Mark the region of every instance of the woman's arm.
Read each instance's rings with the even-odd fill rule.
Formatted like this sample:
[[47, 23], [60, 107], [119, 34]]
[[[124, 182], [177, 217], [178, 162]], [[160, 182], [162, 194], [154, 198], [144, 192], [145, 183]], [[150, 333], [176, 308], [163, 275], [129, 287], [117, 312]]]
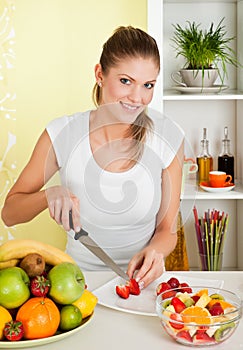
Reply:
[[40, 137], [36, 145], [29, 161], [21, 173], [15, 184], [13, 186], [7, 196], [2, 211], [2, 218], [5, 224], [9, 226], [29, 221], [41, 212], [48, 207], [46, 195], [44, 190], [41, 190], [44, 185], [58, 169], [56, 159], [50, 138], [45, 130]]
[[155, 232], [148, 246], [134, 256], [131, 260], [128, 266], [128, 273], [129, 277], [132, 277], [135, 271], [138, 270], [136, 277], [145, 287], [162, 274], [164, 270], [164, 258], [170, 254], [176, 246], [177, 240], [177, 219], [179, 210], [180, 202], [182, 171], [184, 148], [183, 143], [171, 164], [162, 172], [162, 197], [160, 209], [157, 216], [157, 223]]

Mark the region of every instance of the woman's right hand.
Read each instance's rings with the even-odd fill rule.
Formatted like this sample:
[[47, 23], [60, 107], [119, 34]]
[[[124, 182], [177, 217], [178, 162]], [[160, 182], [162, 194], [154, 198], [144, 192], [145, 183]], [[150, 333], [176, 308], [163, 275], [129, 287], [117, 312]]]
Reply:
[[72, 209], [72, 215], [73, 225], [76, 232], [80, 230], [81, 226], [80, 219], [79, 199], [66, 188], [62, 186], [54, 186], [46, 189], [45, 191], [50, 215], [59, 225], [63, 225], [63, 227], [66, 231], [70, 231], [69, 213]]

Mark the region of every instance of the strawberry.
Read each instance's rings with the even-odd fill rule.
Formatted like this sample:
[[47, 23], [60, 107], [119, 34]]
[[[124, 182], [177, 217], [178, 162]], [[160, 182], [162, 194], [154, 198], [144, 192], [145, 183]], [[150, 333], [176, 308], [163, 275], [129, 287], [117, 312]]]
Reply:
[[130, 293], [130, 289], [128, 285], [117, 285], [116, 288], [116, 293], [122, 298], [126, 299], [128, 298]]
[[179, 282], [177, 278], [173, 277], [171, 278], [166, 282], [171, 286], [172, 290], [174, 288], [178, 288], [180, 283]]
[[197, 331], [193, 338], [195, 341], [196, 339], [198, 344], [199, 343], [198, 341], [199, 339], [200, 343], [205, 343], [203, 342], [207, 343], [210, 342], [214, 342], [214, 339], [207, 334], [208, 333], [203, 332], [199, 332]]
[[186, 305], [177, 297], [173, 297], [171, 301], [171, 305], [173, 305], [176, 313], [181, 313], [186, 307]]
[[179, 331], [176, 335], [177, 337], [182, 338], [188, 341], [188, 342], [192, 342], [192, 338], [189, 332], [190, 331], [183, 330]]
[[196, 295], [194, 295], [190, 297], [194, 300], [195, 304], [200, 298], [200, 296]]
[[49, 291], [50, 287], [50, 283], [48, 279], [42, 275], [43, 276], [36, 276], [30, 280], [30, 289], [32, 294], [37, 297], [46, 296]]
[[178, 321], [176, 322], [169, 321], [170, 326], [173, 327], [173, 328], [178, 330], [183, 328], [184, 326], [184, 324], [183, 324], [181, 316], [174, 313], [170, 315], [170, 319], [174, 321]]
[[21, 340], [24, 334], [24, 331], [22, 322], [18, 321], [14, 320], [16, 321], [11, 321], [6, 323], [4, 328], [3, 331], [4, 337], [8, 340], [12, 341], [16, 341]]
[[225, 313], [224, 312], [224, 311], [220, 303], [218, 302], [214, 304], [209, 308], [210, 315], [211, 314], [213, 316], [217, 316]]
[[183, 292], [192, 293], [192, 290], [187, 283], [183, 282], [185, 283], [181, 283], [179, 286], [179, 290], [180, 288], [183, 293], [185, 293]]
[[134, 279], [133, 278], [126, 284], [128, 285], [130, 290], [130, 294], [137, 295], [141, 294], [140, 293], [140, 288], [138, 282]]

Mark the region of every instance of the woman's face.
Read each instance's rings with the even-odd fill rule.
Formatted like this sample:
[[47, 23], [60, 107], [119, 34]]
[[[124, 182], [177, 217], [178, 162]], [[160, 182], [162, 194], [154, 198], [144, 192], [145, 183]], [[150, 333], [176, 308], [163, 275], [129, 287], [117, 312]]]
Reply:
[[129, 58], [120, 61], [115, 67], [110, 68], [106, 74], [103, 73], [100, 64], [96, 65], [95, 71], [97, 83], [102, 82], [101, 93], [101, 104], [120, 103], [125, 110], [134, 112], [142, 107], [147, 106], [151, 101], [153, 96], [154, 88], [159, 71], [153, 59], [135, 58]]

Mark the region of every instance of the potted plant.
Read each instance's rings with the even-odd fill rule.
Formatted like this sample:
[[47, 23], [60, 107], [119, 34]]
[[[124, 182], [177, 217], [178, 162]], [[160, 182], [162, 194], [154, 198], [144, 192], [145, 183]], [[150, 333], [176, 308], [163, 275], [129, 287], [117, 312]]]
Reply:
[[[187, 21], [188, 27], [182, 28], [179, 24], [173, 25], [175, 31], [172, 40], [174, 44], [174, 47], [177, 53], [176, 57], [183, 56], [185, 60], [185, 64], [183, 68], [180, 72], [180, 74], [186, 86], [212, 86], [219, 75], [222, 85], [227, 74], [227, 64], [231, 64], [236, 67], [241, 66], [237, 61], [235, 52], [229, 45], [230, 42], [236, 38], [234, 37], [227, 37], [225, 27], [222, 23], [224, 19], [223, 17], [214, 31], [214, 24], [212, 23], [209, 29], [204, 31], [198, 27], [201, 25], [196, 23]], [[189, 81], [186, 82], [187, 77], [183, 76], [188, 73], [192, 76]]]

